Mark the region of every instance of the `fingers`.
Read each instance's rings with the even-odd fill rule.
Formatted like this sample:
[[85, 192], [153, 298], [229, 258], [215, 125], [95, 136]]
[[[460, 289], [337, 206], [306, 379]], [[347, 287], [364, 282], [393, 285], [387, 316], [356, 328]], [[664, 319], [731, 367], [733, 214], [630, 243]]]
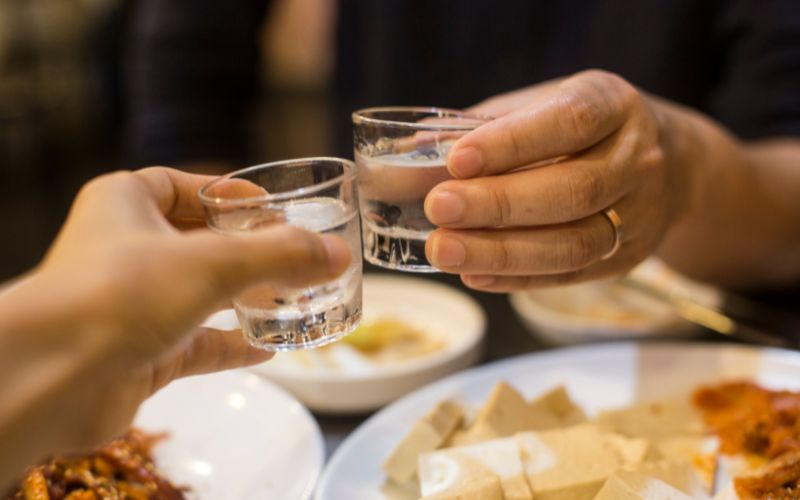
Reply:
[[604, 155], [593, 155], [561, 163], [503, 175], [463, 180], [447, 181], [438, 185], [430, 192], [425, 201], [425, 214], [432, 223], [444, 228], [463, 228], [514, 227], [558, 224], [581, 219], [596, 213], [613, 204], [626, 193], [633, 180], [630, 175], [624, 178], [618, 170], [608, 163]]
[[483, 116], [499, 117], [526, 106], [530, 104], [557, 86], [564, 79], [560, 78], [543, 82], [524, 88], [497, 95], [489, 98], [477, 104], [466, 109], [467, 113]]
[[618, 265], [613, 263], [600, 262], [592, 266], [571, 272], [543, 275], [519, 276], [475, 275], [461, 275], [462, 281], [468, 288], [494, 293], [508, 293], [514, 291], [555, 286], [560, 286], [600, 279], [622, 274], [625, 270]]
[[198, 198], [198, 192], [201, 187], [216, 178], [212, 176], [191, 174], [166, 167], [149, 167], [132, 173], [136, 178], [143, 183], [147, 191], [155, 202], [163, 215], [170, 219], [200, 219], [204, 218], [203, 209]]
[[203, 374], [249, 366], [267, 361], [273, 357], [274, 353], [252, 347], [243, 337], [240, 330], [226, 331], [199, 327], [191, 337], [187, 346], [158, 364], [153, 374], [152, 392], [164, 386], [174, 379], [194, 375]]
[[204, 190], [204, 195], [208, 197], [222, 199], [237, 200], [260, 197], [269, 193], [264, 188], [248, 180], [237, 178], [227, 178], [216, 182]]
[[615, 237], [613, 228], [602, 214], [596, 214], [590, 217], [566, 224], [518, 229], [482, 230], [467, 230], [455, 231], [444, 229], [437, 230], [429, 237], [426, 247], [427, 257], [433, 265], [445, 272], [461, 274], [524, 275], [557, 274], [578, 271], [599, 261], [614, 247]]
[[634, 88], [618, 76], [599, 71], [589, 71], [577, 75], [564, 81], [550, 91], [538, 95], [530, 105], [501, 117], [480, 127], [459, 140], [449, 153], [448, 168], [455, 178], [467, 178], [501, 173], [545, 160], [573, 154], [589, 148], [622, 126], [634, 96], [638, 95]]
[[204, 231], [187, 234], [180, 249], [182, 259], [189, 264], [190, 273], [213, 291], [214, 302], [229, 298], [249, 286], [261, 283], [271, 283], [287, 286], [301, 286], [328, 281], [340, 275], [347, 267], [353, 257], [347, 244], [339, 237], [328, 235], [320, 235], [290, 226], [276, 225], [261, 230], [232, 237]]

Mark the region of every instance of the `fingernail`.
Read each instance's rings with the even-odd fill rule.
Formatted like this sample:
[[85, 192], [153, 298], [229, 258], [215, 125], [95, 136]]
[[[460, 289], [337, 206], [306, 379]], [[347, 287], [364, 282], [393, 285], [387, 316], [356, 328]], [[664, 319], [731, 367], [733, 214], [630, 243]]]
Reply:
[[465, 210], [465, 204], [461, 196], [451, 191], [436, 191], [427, 199], [426, 214], [433, 224], [443, 224], [454, 223], [460, 221]]
[[439, 237], [435, 242], [433, 256], [434, 264], [438, 267], [455, 267], [463, 265], [466, 259], [466, 248], [460, 241], [454, 238], [446, 237]]
[[486, 275], [470, 275], [465, 278], [468, 284], [473, 287], [480, 288], [484, 288], [488, 287], [492, 285], [496, 282], [496, 278], [494, 276]]
[[332, 273], [337, 275], [344, 271], [350, 263], [351, 259], [351, 253], [349, 248], [345, 242], [340, 237], [327, 235], [321, 236], [322, 242], [326, 249], [328, 260], [329, 268]]
[[473, 177], [479, 174], [483, 171], [484, 165], [483, 155], [481, 151], [473, 147], [459, 148], [449, 156], [449, 169], [452, 175], [458, 178], [462, 178]]

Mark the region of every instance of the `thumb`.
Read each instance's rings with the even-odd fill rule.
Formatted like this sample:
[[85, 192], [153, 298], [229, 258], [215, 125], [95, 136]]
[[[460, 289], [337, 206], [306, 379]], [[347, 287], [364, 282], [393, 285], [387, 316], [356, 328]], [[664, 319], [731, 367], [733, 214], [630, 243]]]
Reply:
[[239, 331], [224, 331], [200, 327], [194, 331], [185, 347], [171, 353], [153, 366], [149, 393], [153, 393], [175, 379], [195, 375], [211, 373], [219, 371], [240, 368], [264, 362], [272, 358], [274, 353], [250, 346]]
[[231, 297], [249, 286], [266, 283], [282, 286], [299, 287], [328, 281], [341, 275], [354, 257], [347, 244], [339, 237], [331, 235], [321, 235], [288, 225], [276, 225], [257, 231], [229, 236], [205, 231], [186, 236], [185, 258], [191, 263], [190, 272], [206, 286], [212, 285], [214, 303]]

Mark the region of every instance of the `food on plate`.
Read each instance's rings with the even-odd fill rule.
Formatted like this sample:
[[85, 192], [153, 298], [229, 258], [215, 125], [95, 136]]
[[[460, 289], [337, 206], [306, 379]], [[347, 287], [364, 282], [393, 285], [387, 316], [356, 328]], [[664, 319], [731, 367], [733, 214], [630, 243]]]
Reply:
[[693, 406], [688, 398], [673, 400], [641, 403], [625, 408], [600, 412], [594, 421], [601, 427], [626, 436], [647, 439], [658, 456], [679, 461], [687, 461], [694, 466], [704, 484], [709, 491], [713, 488], [717, 465], [717, 440], [708, 436], [701, 415]]
[[627, 465], [638, 463], [647, 456], [647, 444], [643, 440], [629, 439], [603, 430], [592, 424], [581, 424], [576, 426], [537, 432], [524, 432], [516, 436], [519, 449], [526, 474], [534, 499], [553, 500], [564, 498], [592, 499], [606, 481], [614, 472]]
[[487, 401], [469, 426], [455, 432], [447, 445], [464, 445], [501, 437], [512, 436], [516, 433], [531, 430], [545, 430], [583, 422], [587, 419], [582, 410], [573, 404], [563, 387], [558, 387], [529, 402], [512, 387], [504, 382], [500, 382], [494, 388]]
[[368, 323], [363, 323], [352, 333], [344, 338], [343, 342], [353, 347], [363, 354], [378, 357], [391, 357], [395, 359], [402, 359], [421, 356], [438, 350], [444, 347], [444, 343], [439, 339], [433, 338], [430, 334], [403, 321], [392, 317], [384, 317]]
[[420, 455], [418, 463], [420, 488], [423, 496], [427, 497], [438, 494], [455, 494], [466, 493], [475, 489], [476, 483], [482, 485], [498, 479], [500, 493], [499, 498], [510, 500], [530, 500], [532, 496], [525, 474], [516, 438], [510, 437], [477, 444], [434, 451]]
[[371, 321], [365, 321], [352, 333], [338, 342], [317, 349], [296, 351], [284, 354], [274, 361], [289, 368], [298, 370], [319, 369], [349, 373], [368, 373], [378, 367], [399, 364], [412, 359], [422, 358], [443, 350], [448, 344], [446, 338], [429, 330], [417, 327], [409, 322], [389, 316], [383, 316]]
[[633, 471], [621, 470], [611, 475], [594, 498], [598, 500], [635, 500], [645, 498], [653, 500], [677, 500], [692, 499], [688, 495], [664, 482], [651, 476]]
[[[430, 416], [425, 417], [401, 443], [391, 457], [403, 456], [403, 474], [389, 474], [390, 480], [407, 489], [413, 486], [423, 500], [462, 500], [472, 498], [510, 500], [596, 500], [629, 499], [656, 500], [708, 499], [716, 493], [715, 499], [800, 499], [800, 393], [767, 390], [748, 382], [722, 383], [673, 400], [642, 402], [629, 407], [602, 411], [590, 418], [572, 401], [564, 387], [556, 387], [529, 401], [510, 384], [499, 381], [479, 409], [460, 408], [452, 401], [445, 402], [451, 417], [447, 431], [435, 433], [421, 445], [410, 446]], [[417, 466], [411, 466], [415, 453]]]
[[739, 381], [699, 389], [694, 396], [694, 403], [701, 409], [706, 423], [720, 438], [722, 451], [727, 454], [743, 456], [752, 469], [746, 474], [734, 480], [735, 489], [740, 498], [773, 498], [777, 499], [800, 498], [800, 393], [765, 389], [750, 382]]
[[151, 435], [134, 429], [95, 452], [79, 456], [59, 456], [42, 465], [32, 467], [26, 472], [18, 490], [9, 495], [8, 500], [104, 500], [108, 499], [131, 500], [182, 500], [186, 498], [186, 488], [176, 487], [158, 473], [151, 455], [151, 448], [165, 436]]
[[787, 452], [800, 450], [800, 393], [768, 390], [749, 382], [732, 382], [717, 386], [701, 388], [694, 394], [694, 403], [702, 410], [706, 424], [720, 437], [722, 451], [729, 454], [744, 453], [752, 456], [768, 459], [775, 458]]
[[[564, 387], [557, 387], [529, 401], [508, 383], [499, 382], [472, 418], [461, 418], [471, 412], [451, 402], [445, 402], [449, 418], [446, 432], [427, 433], [425, 441], [419, 438], [432, 415], [426, 416], [402, 442], [392, 457], [402, 456], [403, 474], [389, 474], [392, 481], [409, 484], [415, 472], [422, 500], [498, 499], [503, 500], [600, 500], [623, 499], [661, 500], [706, 499], [716, 492], [715, 499], [800, 499], [800, 393], [766, 389], [746, 380], [699, 388], [689, 397], [666, 401], [639, 403], [626, 408], [603, 411], [590, 420], [570, 398]], [[416, 456], [416, 471], [410, 466]], [[441, 403], [433, 414], [442, 412]]]
[[734, 481], [734, 488], [739, 498], [744, 500], [757, 499], [772, 499], [779, 500], [800, 498], [800, 483], [798, 479], [800, 475], [800, 451], [791, 451], [781, 455], [772, 461], [751, 473], [738, 477]]
[[417, 460], [420, 454], [437, 449], [444, 443], [461, 422], [463, 415], [463, 409], [458, 405], [448, 400], [440, 403], [417, 423], [384, 463], [384, 471], [394, 480], [400, 483], [407, 481], [414, 476], [417, 465]]

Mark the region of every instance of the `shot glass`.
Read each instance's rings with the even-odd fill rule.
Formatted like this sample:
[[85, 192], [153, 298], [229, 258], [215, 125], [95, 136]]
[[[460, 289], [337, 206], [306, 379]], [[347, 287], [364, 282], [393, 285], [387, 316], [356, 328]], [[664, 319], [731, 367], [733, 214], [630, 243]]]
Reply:
[[446, 167], [448, 152], [453, 143], [468, 132], [487, 122], [490, 118], [472, 115], [455, 110], [420, 107], [380, 107], [360, 110], [353, 113], [355, 158], [357, 167], [363, 235], [364, 258], [371, 263], [386, 268], [409, 272], [430, 273], [438, 271], [428, 262], [425, 252], [425, 242], [435, 227], [424, 215], [424, 199], [434, 186], [451, 178]]
[[234, 307], [246, 339], [254, 346], [271, 351], [281, 351], [315, 347], [330, 343], [353, 331], [360, 321], [362, 310], [362, 269], [360, 227], [354, 162], [342, 159], [319, 157], [276, 162], [255, 166], [234, 172], [214, 180], [200, 189], [199, 196], [204, 209], [208, 226], [214, 231], [232, 236], [274, 224], [283, 223], [319, 233], [336, 234], [346, 241], [352, 253], [351, 265], [338, 279], [316, 286], [304, 288], [288, 288], [264, 284], [250, 288], [234, 299]]

